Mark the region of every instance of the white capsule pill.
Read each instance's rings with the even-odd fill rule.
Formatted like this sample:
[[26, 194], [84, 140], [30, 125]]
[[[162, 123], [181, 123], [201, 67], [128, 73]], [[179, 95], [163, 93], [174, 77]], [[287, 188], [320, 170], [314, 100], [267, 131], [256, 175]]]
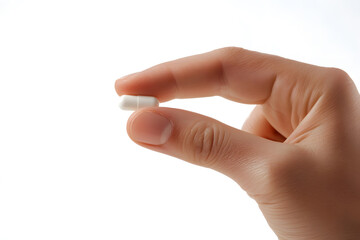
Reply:
[[150, 96], [137, 96], [127, 95], [123, 95], [120, 97], [120, 101], [119, 106], [122, 110], [137, 110], [141, 108], [148, 107], [155, 107], [159, 106], [159, 102], [157, 98]]

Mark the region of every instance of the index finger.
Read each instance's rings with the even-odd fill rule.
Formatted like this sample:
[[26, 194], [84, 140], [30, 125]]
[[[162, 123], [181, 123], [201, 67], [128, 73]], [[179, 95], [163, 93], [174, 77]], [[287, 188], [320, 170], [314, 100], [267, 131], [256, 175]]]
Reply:
[[161, 103], [162, 102], [177, 98], [189, 98], [213, 96], [220, 96], [243, 103], [260, 104], [266, 101], [271, 94], [272, 88], [277, 75], [283, 68], [292, 66], [295, 61], [288, 60], [280, 57], [251, 51], [239, 48], [229, 47], [201, 54], [183, 58], [157, 65], [146, 70], [117, 80], [115, 86], [116, 90], [119, 95], [148, 95], [157, 97]]

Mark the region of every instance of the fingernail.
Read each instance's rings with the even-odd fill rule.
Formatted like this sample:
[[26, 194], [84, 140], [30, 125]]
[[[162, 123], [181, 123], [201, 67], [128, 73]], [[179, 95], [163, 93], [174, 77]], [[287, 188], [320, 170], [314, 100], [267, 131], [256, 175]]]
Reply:
[[118, 83], [126, 81], [125, 79], [129, 78], [131, 76], [136, 74], [138, 72], [134, 72], [136, 73], [133, 73], [123, 76], [116, 80], [116, 84], [120, 84]]
[[122, 87], [124, 87], [129, 80], [131, 76], [137, 74], [135, 73], [131, 73], [133, 74], [129, 74], [124, 76], [120, 78], [115, 81], [115, 89], [118, 94], [118, 95], [122, 95], [125, 94], [121, 91]]
[[135, 117], [132, 121], [130, 127], [130, 135], [135, 141], [152, 145], [161, 145], [167, 142], [171, 134], [172, 130], [172, 123], [165, 117], [153, 112], [142, 112]]

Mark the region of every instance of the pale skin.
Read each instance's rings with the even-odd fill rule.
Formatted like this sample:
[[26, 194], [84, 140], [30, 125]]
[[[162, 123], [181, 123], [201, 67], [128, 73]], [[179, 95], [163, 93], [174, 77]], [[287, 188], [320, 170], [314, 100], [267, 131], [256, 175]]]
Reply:
[[344, 71], [334, 68], [321, 67], [298, 62], [276, 56], [251, 51], [234, 47], [229, 47], [164, 63], [117, 80], [115, 86], [117, 94], [156, 96], [161, 103], [173, 99], [212, 96], [219, 96], [241, 103], [257, 105], [244, 124], [242, 130], [231, 127], [208, 117], [184, 110], [167, 108], [145, 108], [134, 112], [128, 121], [127, 130], [131, 139], [143, 147], [176, 157], [192, 163], [217, 170], [236, 181], [258, 204], [267, 221], [279, 239], [304, 240], [360, 239], [360, 97], [353, 81]]

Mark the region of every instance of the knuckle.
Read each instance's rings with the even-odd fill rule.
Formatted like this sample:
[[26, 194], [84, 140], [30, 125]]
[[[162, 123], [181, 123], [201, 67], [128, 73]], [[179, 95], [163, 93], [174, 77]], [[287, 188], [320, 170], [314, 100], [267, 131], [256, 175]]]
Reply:
[[332, 94], [335, 90], [338, 94], [339, 93], [346, 91], [349, 87], [350, 83], [352, 83], [352, 81], [348, 74], [343, 70], [336, 68], [327, 68], [326, 72], [324, 77], [325, 83]]
[[266, 167], [267, 169], [268, 182], [269, 189], [273, 190], [286, 188], [288, 190], [305, 183], [309, 181], [309, 180], [313, 175], [312, 171], [316, 168], [314, 161], [312, 161], [312, 158], [307, 151], [301, 148], [288, 146], [287, 148], [279, 152], [276, 160], [268, 162]]
[[341, 80], [346, 79], [349, 77], [347, 73], [343, 70], [338, 68], [328, 68], [328, 73], [332, 75], [337, 79]]
[[222, 55], [226, 58], [236, 57], [243, 52], [244, 52], [244, 49], [239, 47], [229, 46], [230, 47], [225, 47], [217, 50], [220, 52], [221, 56]]
[[203, 166], [207, 167], [211, 167], [217, 164], [222, 147], [225, 140], [225, 133], [220, 127], [215, 124], [208, 123], [202, 122], [196, 122], [187, 132], [185, 136], [183, 149], [193, 163]]

